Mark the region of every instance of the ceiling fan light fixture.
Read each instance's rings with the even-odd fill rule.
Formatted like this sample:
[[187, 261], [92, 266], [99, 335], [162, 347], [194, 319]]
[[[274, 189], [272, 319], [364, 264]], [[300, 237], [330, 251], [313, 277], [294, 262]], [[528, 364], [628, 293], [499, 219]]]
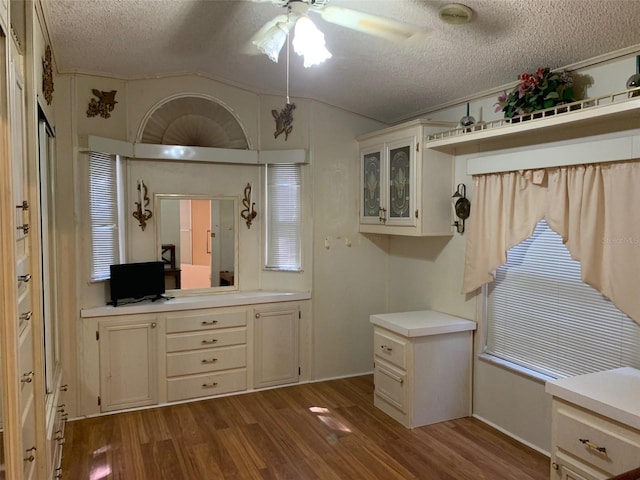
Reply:
[[278, 61], [279, 55], [287, 39], [287, 37], [290, 27], [286, 22], [277, 22], [262, 35], [251, 42], [258, 48], [258, 50], [262, 53], [266, 54], [273, 62], [277, 63]]
[[325, 44], [324, 35], [306, 15], [301, 15], [295, 24], [294, 38], [292, 42], [294, 50], [297, 54], [303, 56], [304, 60], [304, 66], [306, 68], [319, 64], [332, 57]]

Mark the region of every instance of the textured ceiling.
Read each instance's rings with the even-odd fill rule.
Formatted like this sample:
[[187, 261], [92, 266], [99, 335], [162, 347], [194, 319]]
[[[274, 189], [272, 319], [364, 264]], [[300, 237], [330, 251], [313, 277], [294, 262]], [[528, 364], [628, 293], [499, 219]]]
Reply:
[[[479, 92], [515, 81], [519, 73], [542, 66], [559, 68], [640, 43], [640, 0], [467, 0], [463, 2], [476, 12], [473, 22], [466, 25], [447, 25], [438, 20], [438, 8], [449, 2], [433, 0], [331, 0], [330, 5], [350, 8], [412, 24], [426, 30], [426, 36], [401, 43], [395, 43], [331, 24], [312, 14], [313, 20], [324, 33], [333, 58], [321, 65], [305, 69], [300, 58], [292, 53], [290, 81], [291, 96], [316, 99], [389, 123], [413, 117], [434, 107]], [[277, 65], [263, 55], [245, 54], [250, 38], [264, 23], [284, 11], [281, 6], [240, 0], [42, 0], [56, 65], [60, 73], [77, 72], [127, 78], [139, 78], [178, 73], [199, 73], [260, 93], [284, 95], [286, 82], [284, 54]]]

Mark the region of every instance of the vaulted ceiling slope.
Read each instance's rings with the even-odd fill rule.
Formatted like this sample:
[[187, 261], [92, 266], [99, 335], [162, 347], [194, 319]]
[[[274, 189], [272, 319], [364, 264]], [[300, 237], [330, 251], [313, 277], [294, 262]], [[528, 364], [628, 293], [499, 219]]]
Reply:
[[[401, 42], [393, 42], [331, 24], [312, 14], [312, 19], [323, 32], [333, 58], [318, 66], [303, 68], [301, 58], [292, 53], [290, 80], [291, 96], [316, 99], [388, 123], [393, 123], [416, 116], [448, 102], [515, 81], [519, 73], [545, 66], [560, 68], [640, 43], [640, 0], [466, 0], [462, 2], [475, 12], [473, 21], [466, 25], [447, 25], [438, 19], [438, 8], [449, 2], [438, 0], [330, 0], [330, 5], [345, 7], [411, 24], [424, 29], [427, 34]], [[245, 0], [42, 0], [58, 72], [96, 74], [131, 79], [183, 73], [198, 73], [259, 93], [285, 95], [286, 63], [284, 50], [277, 65], [263, 55], [246, 53], [252, 36], [265, 22], [286, 11], [284, 7]]]

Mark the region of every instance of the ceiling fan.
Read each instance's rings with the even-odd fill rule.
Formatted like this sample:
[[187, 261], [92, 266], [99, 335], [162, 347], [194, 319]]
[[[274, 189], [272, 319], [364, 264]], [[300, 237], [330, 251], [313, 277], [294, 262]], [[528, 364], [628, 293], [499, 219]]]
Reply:
[[287, 8], [287, 13], [277, 16], [261, 27], [251, 39], [251, 43], [272, 60], [277, 63], [280, 52], [290, 32], [294, 30], [294, 37], [292, 43], [295, 52], [304, 57], [304, 66], [308, 67], [319, 63], [331, 57], [331, 53], [325, 48], [324, 35], [313, 23], [309, 17], [309, 12], [319, 15], [325, 21], [360, 32], [390, 40], [406, 40], [425, 31], [418, 27], [378, 16], [342, 7], [328, 5], [330, 0], [251, 0], [260, 3], [268, 3]]

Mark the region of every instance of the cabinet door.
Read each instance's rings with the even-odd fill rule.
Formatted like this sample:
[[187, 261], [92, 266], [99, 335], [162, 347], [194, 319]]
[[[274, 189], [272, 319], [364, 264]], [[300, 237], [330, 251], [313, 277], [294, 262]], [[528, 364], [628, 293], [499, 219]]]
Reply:
[[299, 376], [299, 306], [259, 307], [254, 309], [254, 339], [255, 343], [254, 376], [256, 388], [279, 385], [298, 382]]
[[386, 144], [387, 172], [388, 183], [387, 188], [386, 225], [402, 225], [415, 226], [417, 221], [415, 213], [416, 207], [416, 174], [415, 170], [416, 156], [416, 141], [414, 137]]
[[141, 320], [118, 322], [99, 322], [99, 339], [101, 407], [101, 411], [105, 411], [149, 405], [157, 403], [158, 390], [157, 383], [158, 344], [156, 322], [155, 318]]
[[361, 179], [360, 202], [360, 223], [373, 224], [378, 224], [383, 222], [383, 205], [384, 204], [382, 182], [383, 165], [382, 163], [383, 147], [380, 145], [361, 151]]

